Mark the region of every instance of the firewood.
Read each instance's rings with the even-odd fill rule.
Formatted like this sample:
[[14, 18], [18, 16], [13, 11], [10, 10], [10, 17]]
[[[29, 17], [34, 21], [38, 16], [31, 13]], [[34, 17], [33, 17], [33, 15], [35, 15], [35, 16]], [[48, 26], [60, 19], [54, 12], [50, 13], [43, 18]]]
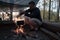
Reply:
[[59, 39], [58, 35], [57, 35], [54, 33], [47, 30], [43, 28], [40, 28], [42, 31], [51, 36], [56, 39]]

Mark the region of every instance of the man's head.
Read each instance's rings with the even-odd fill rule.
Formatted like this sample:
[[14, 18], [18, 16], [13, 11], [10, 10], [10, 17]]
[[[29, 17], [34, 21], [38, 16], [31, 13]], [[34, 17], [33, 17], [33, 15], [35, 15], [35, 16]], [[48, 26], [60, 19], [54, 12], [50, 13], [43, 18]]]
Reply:
[[31, 1], [30, 3], [29, 1], [29, 5], [30, 9], [33, 9], [35, 6], [35, 2]]

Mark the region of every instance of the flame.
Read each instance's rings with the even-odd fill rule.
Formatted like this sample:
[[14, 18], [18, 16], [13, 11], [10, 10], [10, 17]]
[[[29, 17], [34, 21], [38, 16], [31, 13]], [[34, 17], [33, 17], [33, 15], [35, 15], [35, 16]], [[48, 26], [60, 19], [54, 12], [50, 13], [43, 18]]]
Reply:
[[15, 31], [18, 35], [19, 34], [18, 27]]
[[21, 26], [17, 28], [14, 30], [12, 31], [18, 34], [20, 33], [24, 33], [24, 29], [21, 27], [24, 25], [21, 25]]
[[23, 25], [20, 25], [20, 26], [19, 30], [18, 28], [19, 32], [24, 33]]
[[14, 29], [16, 30], [12, 30], [14, 33], [19, 34], [18, 28]]

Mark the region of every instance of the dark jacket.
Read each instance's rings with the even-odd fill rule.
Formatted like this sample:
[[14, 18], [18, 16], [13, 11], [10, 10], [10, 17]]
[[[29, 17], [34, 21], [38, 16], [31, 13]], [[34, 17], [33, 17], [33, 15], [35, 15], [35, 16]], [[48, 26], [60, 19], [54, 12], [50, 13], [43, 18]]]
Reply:
[[31, 18], [36, 18], [40, 20], [41, 21], [42, 21], [40, 13], [40, 11], [37, 7], [31, 10], [29, 9], [25, 11], [25, 13], [26, 11], [25, 16], [27, 16]]

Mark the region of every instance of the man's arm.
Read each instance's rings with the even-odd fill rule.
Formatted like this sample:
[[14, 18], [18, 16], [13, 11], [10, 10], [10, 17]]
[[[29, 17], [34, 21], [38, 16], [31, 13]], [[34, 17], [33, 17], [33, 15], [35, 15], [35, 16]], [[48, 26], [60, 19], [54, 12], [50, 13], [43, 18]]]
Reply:
[[18, 15], [21, 15], [29, 12], [30, 10], [29, 9], [27, 10], [22, 12]]
[[29, 8], [28, 10], [20, 12], [18, 16], [16, 17], [18, 17], [24, 14], [29, 12]]

